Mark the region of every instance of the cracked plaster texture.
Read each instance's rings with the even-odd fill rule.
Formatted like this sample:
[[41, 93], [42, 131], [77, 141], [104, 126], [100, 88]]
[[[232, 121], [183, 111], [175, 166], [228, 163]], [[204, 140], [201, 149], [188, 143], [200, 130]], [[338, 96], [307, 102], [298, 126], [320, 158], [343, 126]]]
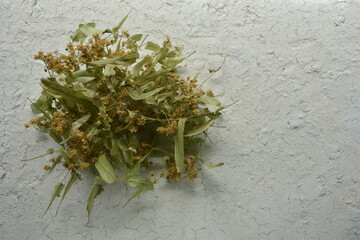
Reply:
[[[246, 240], [265, 239], [360, 240], [360, 78], [360, 0], [345, 0], [221, 1], [188, 0], [172, 1], [151, 0], [147, 1], [0, 0], [0, 39], [1, 82], [0, 97], [0, 239], [186, 239], [213, 239]], [[128, 196], [121, 184], [109, 185], [96, 201], [91, 220], [87, 225], [86, 202], [92, 179], [86, 179], [73, 187], [57, 215], [55, 206], [41, 219], [55, 182], [65, 174], [61, 170], [40, 181], [46, 159], [29, 162], [20, 161], [37, 155], [56, 145], [46, 136], [32, 129], [25, 130], [23, 124], [33, 117], [26, 98], [35, 99], [40, 93], [39, 80], [44, 74], [42, 64], [31, 57], [39, 50], [50, 51], [63, 48], [79, 23], [96, 22], [100, 29], [112, 27], [130, 10], [131, 14], [124, 26], [131, 33], [149, 33], [149, 40], [161, 42], [162, 32], [171, 36], [174, 44], [183, 46], [185, 53], [197, 52], [182, 65], [187, 74], [194, 75], [205, 63], [205, 68], [216, 68], [227, 55], [226, 65], [205, 85], [216, 93], [225, 105], [239, 99], [237, 104], [225, 110], [223, 116], [209, 132], [212, 142], [207, 149], [206, 158], [213, 162], [225, 162], [223, 167], [212, 169], [202, 169], [200, 178], [194, 182], [168, 183], [161, 181], [153, 192], [148, 193], [122, 207]], [[208, 73], [203, 72], [200, 79], [205, 79]]]

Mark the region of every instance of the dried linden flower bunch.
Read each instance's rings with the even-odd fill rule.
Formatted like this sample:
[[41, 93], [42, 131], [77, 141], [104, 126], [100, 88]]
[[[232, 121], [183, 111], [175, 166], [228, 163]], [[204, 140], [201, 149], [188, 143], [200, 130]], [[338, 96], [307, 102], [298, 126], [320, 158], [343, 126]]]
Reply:
[[[202, 147], [206, 136], [206, 131], [220, 115], [223, 108], [210, 89], [204, 92], [197, 83], [196, 77], [184, 78], [178, 75], [176, 66], [185, 59], [178, 47], [173, 47], [168, 36], [161, 45], [151, 42], [146, 42], [141, 34], [130, 35], [127, 31], [119, 31], [126, 17], [115, 27], [101, 31], [97, 29], [94, 23], [82, 24], [71, 37], [72, 41], [67, 44], [66, 53], [54, 52], [47, 53], [39, 52], [34, 58], [45, 62], [45, 71], [49, 73], [49, 77], [41, 79], [42, 94], [31, 106], [32, 111], [40, 116], [27, 123], [25, 127], [33, 126], [40, 131], [45, 132], [62, 147], [56, 150], [49, 149], [46, 155], [52, 155], [51, 162], [43, 167], [49, 174], [55, 167], [62, 166], [68, 170], [63, 180], [55, 185], [47, 211], [57, 196], [61, 197], [60, 204], [75, 182], [81, 179], [81, 174], [90, 172], [94, 177], [93, 186], [88, 198], [87, 209], [89, 217], [96, 197], [103, 191], [104, 185], [120, 181], [136, 190], [130, 200], [153, 188], [159, 177], [179, 181], [184, 177], [192, 181], [198, 177], [199, 161], [211, 168], [222, 164], [212, 165], [201, 158]], [[156, 174], [148, 168], [156, 161], [163, 166], [162, 171]]]

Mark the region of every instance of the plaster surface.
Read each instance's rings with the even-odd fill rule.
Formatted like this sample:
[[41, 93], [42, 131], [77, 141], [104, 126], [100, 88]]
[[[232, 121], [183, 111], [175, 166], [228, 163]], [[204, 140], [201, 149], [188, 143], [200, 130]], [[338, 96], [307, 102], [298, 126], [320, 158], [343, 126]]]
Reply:
[[[153, 0], [146, 1], [62, 0], [0, 0], [0, 74], [0, 239], [123, 239], [203, 239], [252, 240], [259, 239], [360, 240], [360, 37], [360, 0], [253, 1]], [[26, 98], [35, 99], [40, 93], [39, 79], [45, 75], [42, 64], [31, 57], [38, 51], [62, 50], [79, 23], [96, 22], [100, 29], [114, 26], [132, 8], [132, 12], [124, 26], [129, 32], [149, 34], [149, 39], [161, 42], [162, 32], [171, 36], [174, 44], [182, 46], [185, 53], [197, 52], [182, 65], [187, 74], [194, 75], [205, 63], [205, 69], [218, 67], [226, 55], [226, 64], [204, 87], [213, 89], [225, 105], [240, 100], [227, 110], [209, 133], [213, 143], [208, 146], [206, 157], [211, 162], [225, 162], [223, 167], [212, 169], [203, 168], [196, 182], [167, 183], [161, 180], [154, 192], [149, 192], [122, 208], [128, 196], [121, 184], [110, 185], [96, 200], [91, 221], [87, 224], [86, 202], [92, 180], [87, 179], [75, 185], [63, 203], [57, 216], [55, 206], [41, 219], [56, 181], [65, 174], [58, 170], [44, 180], [40, 180], [46, 159], [29, 162], [20, 162], [37, 155], [56, 145], [46, 136], [32, 129], [25, 130], [23, 124], [33, 117]], [[205, 70], [199, 79], [205, 79], [208, 74]]]

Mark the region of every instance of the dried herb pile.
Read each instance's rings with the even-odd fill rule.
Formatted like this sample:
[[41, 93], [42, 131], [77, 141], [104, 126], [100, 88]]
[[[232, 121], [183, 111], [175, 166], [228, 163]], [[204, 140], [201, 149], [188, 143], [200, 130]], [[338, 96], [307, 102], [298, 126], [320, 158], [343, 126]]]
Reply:
[[[47, 154], [53, 156], [44, 168], [49, 173], [57, 166], [68, 169], [66, 178], [56, 184], [47, 211], [57, 196], [61, 197], [60, 204], [75, 182], [81, 179], [81, 173], [91, 173], [94, 177], [93, 187], [88, 199], [87, 211], [90, 216], [95, 198], [104, 190], [104, 185], [120, 181], [137, 190], [129, 200], [153, 188], [159, 177], [179, 181], [183, 178], [193, 180], [198, 177], [199, 161], [210, 167], [219, 166], [205, 162], [201, 157], [201, 148], [206, 137], [205, 132], [220, 115], [221, 104], [214, 96], [211, 90], [203, 91], [198, 83], [196, 77], [180, 77], [177, 72], [177, 65], [185, 59], [179, 47], [173, 47], [168, 36], [161, 46], [153, 42], [146, 42], [142, 34], [131, 35], [126, 31], [119, 31], [126, 17], [116, 27], [102, 31], [96, 29], [95, 23], [81, 24], [71, 37], [72, 41], [67, 44], [66, 53], [54, 52], [47, 53], [39, 52], [34, 58], [44, 62], [49, 77], [41, 79], [42, 94], [31, 106], [32, 111], [40, 116], [27, 123], [25, 127], [33, 126], [40, 131], [45, 132], [62, 147], [56, 150], [50, 148]], [[147, 170], [155, 161], [163, 166], [163, 171], [157, 173]]]

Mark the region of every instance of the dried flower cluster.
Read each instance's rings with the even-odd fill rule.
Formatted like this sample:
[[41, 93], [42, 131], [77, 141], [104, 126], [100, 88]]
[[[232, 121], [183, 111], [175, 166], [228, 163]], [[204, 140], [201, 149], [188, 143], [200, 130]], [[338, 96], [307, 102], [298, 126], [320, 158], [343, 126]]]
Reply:
[[[78, 29], [71, 37], [72, 41], [67, 44], [66, 54], [57, 52], [49, 53], [39, 52], [34, 58], [44, 62], [46, 71], [51, 76], [41, 79], [42, 95], [31, 106], [33, 112], [41, 115], [24, 125], [29, 128], [30, 124], [41, 131], [49, 134], [62, 148], [56, 150], [50, 149], [47, 154], [56, 154], [44, 168], [48, 172], [52, 171], [56, 166], [61, 165], [69, 170], [70, 175], [66, 185], [62, 182], [56, 184], [49, 206], [62, 193], [62, 201], [74, 183], [81, 178], [81, 172], [86, 171], [93, 173], [95, 177], [92, 191], [89, 196], [87, 209], [90, 216], [95, 197], [100, 194], [105, 183], [111, 184], [117, 180], [122, 181], [137, 190], [131, 199], [153, 188], [158, 179], [152, 170], [149, 177], [140, 176], [140, 168], [146, 169], [152, 164], [151, 157], [163, 163], [163, 168], [158, 177], [179, 181], [184, 174], [190, 181], [198, 177], [198, 160], [204, 162], [199, 155], [199, 146], [205, 141], [199, 135], [208, 129], [220, 115], [221, 105], [211, 90], [205, 91], [201, 90], [196, 78], [188, 77], [184, 78], [178, 75], [176, 66], [185, 59], [178, 47], [173, 47], [168, 36], [161, 46], [152, 42], [146, 42], [141, 34], [130, 35], [126, 30], [118, 33], [126, 17], [115, 28], [101, 31], [96, 28], [94, 23], [80, 24]], [[210, 111], [207, 105], [213, 105], [216, 110]]]

